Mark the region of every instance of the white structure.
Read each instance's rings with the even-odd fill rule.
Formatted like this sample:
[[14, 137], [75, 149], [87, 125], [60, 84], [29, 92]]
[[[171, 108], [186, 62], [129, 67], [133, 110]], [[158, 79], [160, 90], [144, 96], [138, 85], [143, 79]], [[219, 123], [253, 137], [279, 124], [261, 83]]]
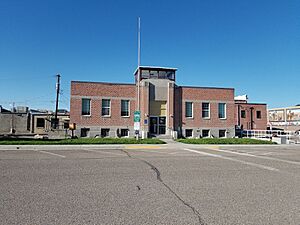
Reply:
[[245, 95], [242, 95], [234, 97], [234, 100], [237, 101], [247, 102], [248, 101], [248, 97], [245, 93]]
[[300, 130], [300, 106], [291, 106], [293, 107], [278, 108], [268, 109], [268, 122], [270, 126], [269, 127], [282, 129], [290, 131], [295, 131]]

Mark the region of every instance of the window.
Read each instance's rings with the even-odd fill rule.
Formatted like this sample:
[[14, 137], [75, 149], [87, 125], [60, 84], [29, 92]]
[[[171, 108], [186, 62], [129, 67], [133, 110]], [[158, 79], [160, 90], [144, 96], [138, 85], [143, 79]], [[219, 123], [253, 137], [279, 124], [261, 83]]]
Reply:
[[220, 119], [226, 119], [226, 104], [224, 103], [219, 103], [218, 106], [218, 115]]
[[129, 112], [129, 100], [121, 100], [121, 116], [125, 117], [129, 117], [130, 113]]
[[245, 110], [241, 110], [241, 118], [246, 118], [246, 111]]
[[166, 73], [167, 75], [166, 71], [159, 71], [158, 78], [161, 79], [166, 79]]
[[219, 130], [219, 138], [223, 138], [226, 137], [226, 130]]
[[106, 128], [102, 128], [101, 131], [101, 137], [108, 137], [109, 135], [109, 133], [110, 129]]
[[110, 99], [102, 99], [102, 116], [110, 116]]
[[210, 103], [204, 102], [202, 104], [202, 118], [206, 118], [206, 119], [210, 118]]
[[81, 128], [81, 137], [88, 137], [89, 135], [89, 133], [90, 129], [88, 128]]
[[210, 135], [210, 130], [202, 130], [202, 136], [203, 138], [211, 136]]
[[121, 137], [129, 137], [129, 130], [127, 129], [121, 129]]
[[59, 127], [59, 119], [57, 118], [51, 118], [50, 123], [51, 121], [51, 128], [56, 129], [60, 128]]
[[185, 117], [189, 118], [193, 118], [193, 103], [191, 102], [185, 102], [185, 109], [186, 113]]
[[69, 122], [64, 122], [64, 129], [69, 129]]
[[82, 115], [90, 115], [90, 101], [92, 100], [88, 99], [82, 99]]
[[175, 80], [175, 72], [173, 71], [168, 71], [167, 74], [167, 78], [171, 80]]
[[144, 78], [149, 78], [150, 76], [150, 74], [149, 70], [141, 70], [141, 77]]
[[44, 128], [45, 126], [45, 119], [43, 118], [37, 118], [37, 128]]
[[150, 78], [158, 78], [158, 71], [150, 71]]
[[261, 111], [256, 111], [256, 115], [257, 119], [261, 119]]
[[193, 136], [193, 129], [186, 129], [185, 132], [185, 137], [188, 138]]

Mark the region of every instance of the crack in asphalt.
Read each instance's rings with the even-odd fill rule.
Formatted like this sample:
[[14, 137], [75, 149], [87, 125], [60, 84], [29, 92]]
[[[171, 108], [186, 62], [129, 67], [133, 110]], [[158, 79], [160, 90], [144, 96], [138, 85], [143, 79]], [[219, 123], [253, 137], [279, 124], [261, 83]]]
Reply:
[[138, 160], [146, 164], [156, 173], [156, 177], [159, 182], [168, 189], [168, 191], [174, 195], [179, 201], [192, 210], [192, 211], [197, 217], [200, 225], [207, 225], [202, 218], [200, 213], [191, 205], [185, 201], [173, 190], [162, 180], [160, 171], [159, 171], [157, 167], [154, 166], [154, 165], [143, 159], [131, 156], [128, 151], [127, 151], [123, 149], [119, 149], [126, 154], [129, 158]]

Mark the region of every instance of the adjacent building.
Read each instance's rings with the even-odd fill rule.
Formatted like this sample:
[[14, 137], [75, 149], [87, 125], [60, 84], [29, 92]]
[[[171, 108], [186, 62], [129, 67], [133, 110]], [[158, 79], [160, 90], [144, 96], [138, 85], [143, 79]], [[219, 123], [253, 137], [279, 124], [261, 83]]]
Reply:
[[53, 136], [58, 137], [67, 134], [69, 126], [69, 112], [66, 110], [58, 110], [58, 114], [59, 126], [55, 129], [52, 128], [52, 122], [54, 118], [54, 112], [47, 110], [34, 110], [27, 107], [22, 106], [14, 107], [10, 110], [5, 109], [0, 106], [0, 136], [28, 136], [41, 135], [50, 137]]
[[53, 112], [48, 110], [30, 110], [30, 133], [35, 134], [41, 135], [45, 135], [64, 136], [62, 135], [68, 134], [69, 122], [70, 118], [69, 117], [69, 112], [66, 110], [59, 109], [57, 115], [58, 123], [58, 127], [55, 129], [53, 129], [53, 123], [54, 117], [55, 117]]
[[0, 105], [0, 135], [3, 134], [29, 134], [30, 132], [30, 123], [29, 112], [28, 107], [15, 107], [11, 110], [8, 110], [4, 108]]
[[235, 106], [236, 124], [238, 129], [245, 130], [266, 130], [267, 128], [267, 105], [264, 103], [249, 103], [248, 100], [248, 96], [246, 95], [241, 95], [243, 96], [239, 96], [235, 97]]
[[[140, 135], [144, 137], [151, 136], [190, 137], [234, 137], [236, 124], [242, 126], [246, 129], [266, 129], [267, 124], [266, 108], [266, 104], [250, 104], [246, 102], [238, 102], [234, 100], [234, 88], [197, 87], [187, 86], [181, 86], [176, 84], [176, 68], [157, 67], [149, 66], [141, 66], [134, 71], [135, 80], [134, 84], [94, 82], [71, 81], [70, 122], [77, 125], [76, 135], [83, 137], [93, 137], [97, 136], [106, 137], [127, 137], [135, 135], [134, 118], [134, 111], [140, 111]], [[237, 112], [238, 108], [240, 113], [245, 109], [247, 118], [237, 117]]]
[[270, 128], [290, 131], [299, 131], [300, 129], [300, 107], [299, 105], [297, 106], [286, 107], [278, 108], [268, 109], [269, 125]]

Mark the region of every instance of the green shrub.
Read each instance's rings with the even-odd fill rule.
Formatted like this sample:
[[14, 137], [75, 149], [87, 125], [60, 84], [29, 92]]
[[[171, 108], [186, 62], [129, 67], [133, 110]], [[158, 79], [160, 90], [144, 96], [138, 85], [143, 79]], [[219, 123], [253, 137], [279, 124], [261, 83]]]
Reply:
[[142, 144], [164, 144], [166, 143], [158, 139], [141, 139], [137, 140], [133, 138], [90, 138], [68, 139], [47, 139], [49, 140], [41, 139], [21, 139], [15, 138], [17, 139], [0, 139], [0, 145], [70, 145], [91, 144]]

